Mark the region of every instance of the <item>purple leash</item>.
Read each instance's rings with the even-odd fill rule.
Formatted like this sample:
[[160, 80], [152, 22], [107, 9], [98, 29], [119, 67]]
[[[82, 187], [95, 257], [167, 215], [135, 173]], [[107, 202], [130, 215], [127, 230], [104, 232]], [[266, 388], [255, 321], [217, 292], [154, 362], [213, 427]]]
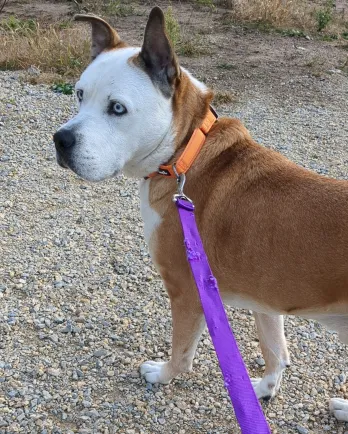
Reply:
[[179, 193], [173, 197], [178, 209], [184, 236], [184, 242], [188, 259], [199, 294], [209, 332], [213, 342], [224, 380], [224, 384], [228, 391], [242, 434], [270, 434], [271, 432], [255, 393], [232, 331], [219, 293], [217, 282], [210, 268], [196, 224], [193, 204], [183, 193], [183, 187], [185, 180], [185, 175], [178, 175]]

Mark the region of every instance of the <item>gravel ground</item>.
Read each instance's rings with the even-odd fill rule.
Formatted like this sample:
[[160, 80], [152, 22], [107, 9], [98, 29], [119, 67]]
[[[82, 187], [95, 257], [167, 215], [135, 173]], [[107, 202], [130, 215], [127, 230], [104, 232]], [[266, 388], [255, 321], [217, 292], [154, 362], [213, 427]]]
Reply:
[[[55, 129], [75, 111], [73, 97], [54, 94], [47, 87], [22, 84], [17, 73], [0, 72], [0, 253], [0, 433], [207, 433], [222, 434], [239, 432], [225, 391], [209, 337], [205, 334], [199, 346], [194, 373], [181, 377], [168, 386], [151, 386], [138, 376], [140, 362], [150, 358], [167, 358], [170, 353], [171, 320], [168, 300], [160, 280], [153, 267], [143, 238], [136, 181], [120, 178], [98, 184], [89, 184], [57, 166], [51, 139]], [[277, 149], [298, 163], [324, 174], [344, 178], [348, 175], [347, 78], [337, 74], [313, 87], [312, 79], [304, 77], [300, 81], [286, 82], [286, 89], [304, 87], [299, 100], [288, 90], [282, 100], [257, 88], [252, 88], [233, 106], [221, 108], [219, 112], [240, 117], [260, 142]], [[286, 332], [293, 364], [286, 372], [280, 393], [273, 401], [263, 406], [274, 433], [344, 433], [348, 427], [337, 423], [328, 413], [328, 397], [346, 395], [346, 374], [348, 370], [345, 346], [338, 341], [336, 334], [330, 333], [314, 322], [288, 317], [286, 321]], [[231, 322], [252, 377], [262, 375], [263, 363], [251, 312], [229, 309]]]

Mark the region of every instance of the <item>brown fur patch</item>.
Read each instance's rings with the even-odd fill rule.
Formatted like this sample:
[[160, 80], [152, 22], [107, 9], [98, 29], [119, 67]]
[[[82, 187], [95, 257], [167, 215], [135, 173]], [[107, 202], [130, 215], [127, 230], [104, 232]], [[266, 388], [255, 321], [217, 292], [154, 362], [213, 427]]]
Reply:
[[209, 109], [209, 106], [213, 98], [213, 92], [209, 90], [207, 93], [204, 93], [196, 87], [186, 73], [182, 72], [180, 77], [180, 81], [177, 82], [176, 89], [173, 99], [174, 130], [176, 139], [175, 149], [180, 149], [183, 144], [184, 147], [189, 140], [194, 130], [200, 126]]
[[74, 20], [77, 21], [87, 22], [91, 24], [92, 28], [92, 37], [91, 56], [93, 61], [100, 53], [116, 49], [123, 48], [129, 46], [125, 42], [121, 40], [116, 30], [111, 27], [108, 23], [99, 17], [92, 15], [79, 14], [74, 16]]
[[[198, 227], [213, 271], [223, 294], [229, 297], [238, 296], [280, 313], [305, 311], [319, 312], [336, 303], [347, 306], [348, 297], [348, 182], [328, 179], [297, 166], [279, 154], [255, 143], [246, 129], [238, 120], [222, 118], [218, 120], [211, 130], [199, 156], [188, 173], [184, 192], [195, 202]], [[192, 299], [197, 299], [197, 291], [185, 256], [182, 233], [172, 196], [177, 188], [175, 180], [159, 177], [150, 179], [150, 204], [163, 219], [154, 236], [154, 258], [172, 299], [178, 297], [187, 297], [187, 311], [182, 314], [188, 316], [193, 308]], [[174, 107], [177, 147], [179, 153], [194, 128], [198, 126], [210, 101], [211, 94], [204, 95], [194, 89], [184, 76], [174, 98]]]
[[129, 43], [128, 45], [125, 41], [120, 40], [116, 45], [108, 48], [104, 49], [104, 53], [105, 52], [116, 50], [123, 48], [125, 48], [129, 47]]

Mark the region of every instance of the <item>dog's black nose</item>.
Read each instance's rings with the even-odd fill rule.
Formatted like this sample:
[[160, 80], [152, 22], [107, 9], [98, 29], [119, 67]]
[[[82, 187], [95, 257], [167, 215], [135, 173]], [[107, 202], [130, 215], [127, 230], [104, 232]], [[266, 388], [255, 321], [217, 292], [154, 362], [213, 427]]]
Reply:
[[74, 133], [71, 130], [67, 129], [61, 129], [55, 133], [53, 137], [53, 139], [57, 149], [59, 148], [62, 149], [71, 148], [75, 143], [76, 142]]

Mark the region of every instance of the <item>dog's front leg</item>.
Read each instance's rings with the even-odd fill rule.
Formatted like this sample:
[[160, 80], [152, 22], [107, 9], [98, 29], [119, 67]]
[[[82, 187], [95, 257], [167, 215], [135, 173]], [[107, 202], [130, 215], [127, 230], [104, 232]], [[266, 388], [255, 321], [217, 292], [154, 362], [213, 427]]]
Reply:
[[205, 326], [205, 322], [203, 314], [197, 294], [183, 290], [178, 293], [177, 289], [168, 284], [166, 285], [170, 297], [173, 327], [172, 346], [172, 355], [170, 360], [166, 362], [147, 361], [140, 366], [141, 373], [149, 383], [158, 383], [167, 384], [174, 378], [182, 373], [189, 372], [192, 370], [192, 364], [198, 342], [203, 330]]
[[261, 348], [266, 365], [263, 378], [257, 378], [251, 380], [256, 394], [258, 398], [269, 399], [275, 396], [280, 386], [283, 371], [286, 366], [289, 366], [290, 362], [284, 332], [284, 321], [282, 315], [269, 315], [254, 312]]

